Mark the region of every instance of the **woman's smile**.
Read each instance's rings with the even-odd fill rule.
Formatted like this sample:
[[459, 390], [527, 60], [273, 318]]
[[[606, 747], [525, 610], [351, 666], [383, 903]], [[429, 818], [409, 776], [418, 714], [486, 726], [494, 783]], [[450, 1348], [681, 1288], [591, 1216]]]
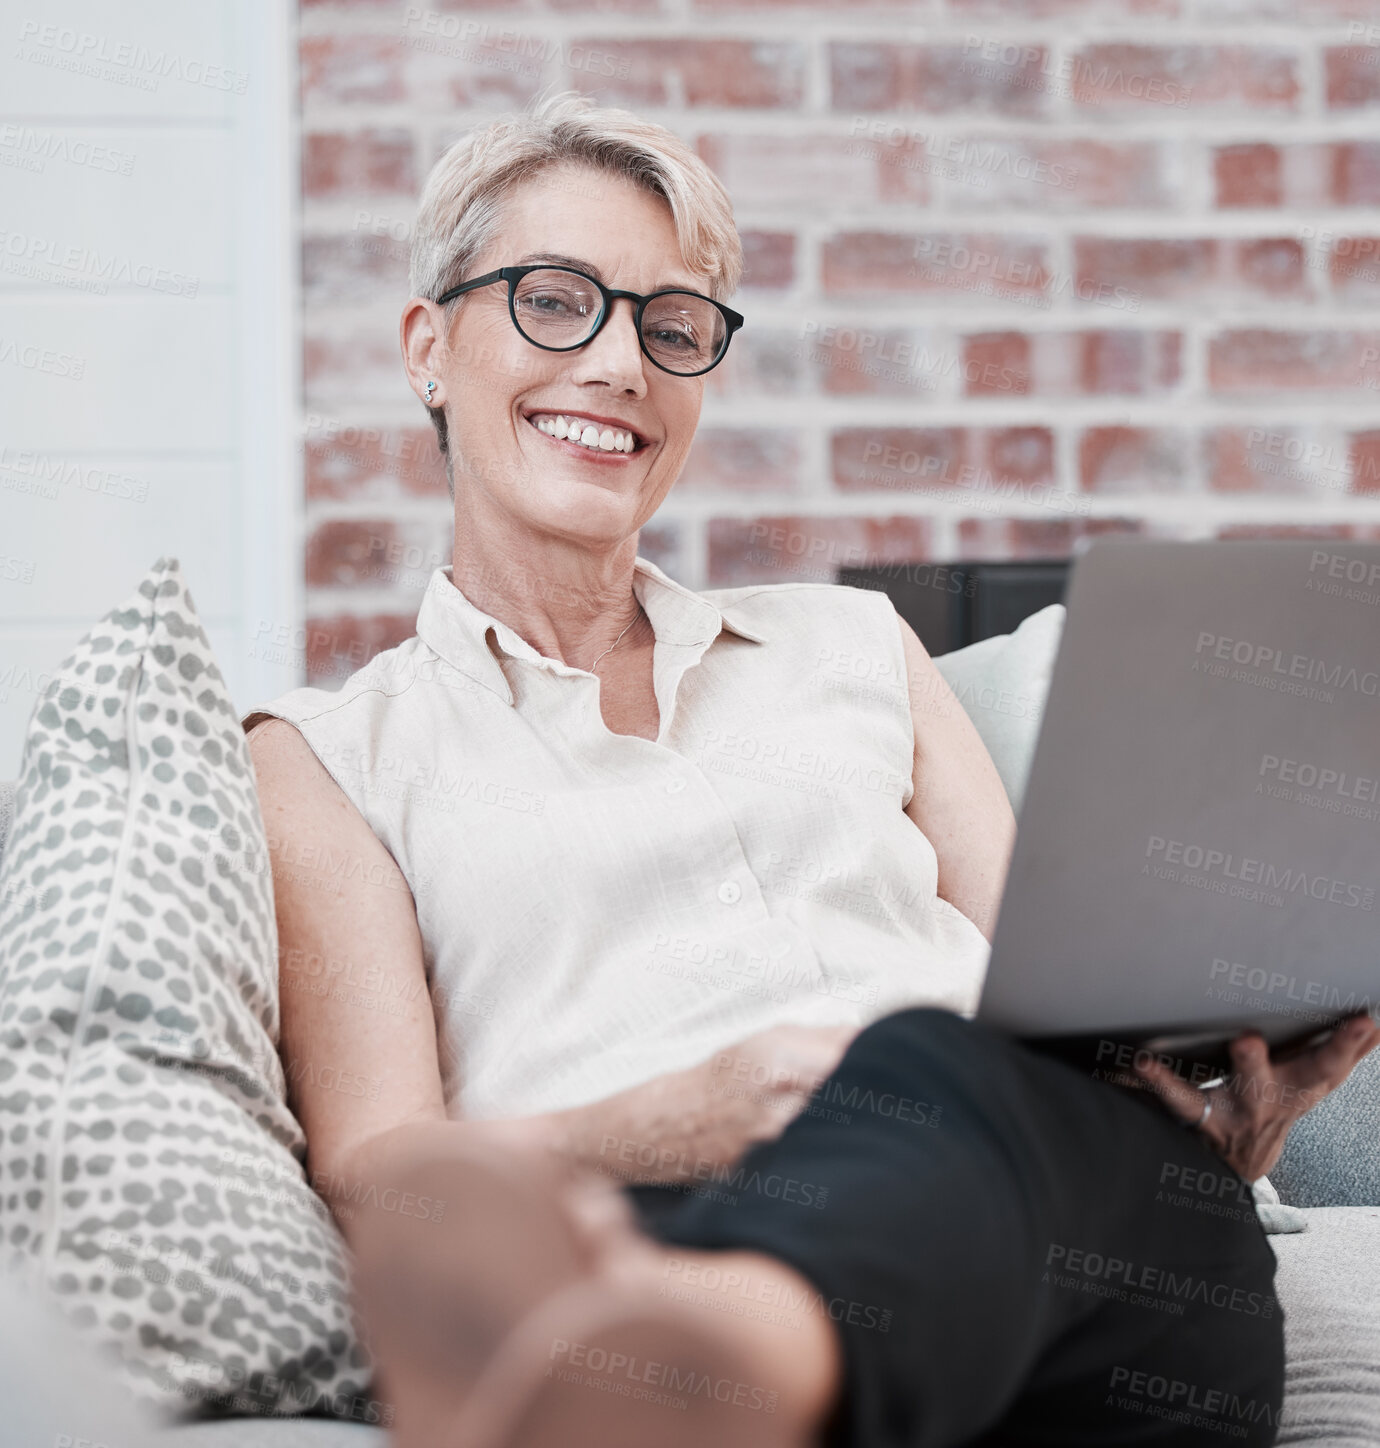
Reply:
[[580, 455], [582, 459], [604, 463], [621, 463], [646, 450], [649, 444], [639, 433], [615, 419], [594, 414], [573, 411], [559, 412], [543, 410], [526, 414], [525, 421], [554, 445], [567, 453]]

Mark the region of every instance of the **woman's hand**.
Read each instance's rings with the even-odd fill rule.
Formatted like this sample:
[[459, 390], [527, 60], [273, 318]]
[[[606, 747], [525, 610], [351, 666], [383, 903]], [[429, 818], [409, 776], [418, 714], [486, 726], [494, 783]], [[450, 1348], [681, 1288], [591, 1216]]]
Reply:
[[800, 1113], [814, 1091], [833, 1071], [859, 1028], [785, 1025], [768, 1029], [720, 1051], [698, 1065], [664, 1075], [590, 1105], [525, 1120], [492, 1124], [578, 1163], [623, 1182], [712, 1181], [713, 1170], [731, 1165], [754, 1143], [774, 1139]]
[[775, 1139], [802, 1110], [813, 1093], [835, 1069], [859, 1028], [784, 1025], [767, 1029], [714, 1056], [690, 1071], [709, 1105], [701, 1149], [720, 1162], [733, 1162], [754, 1143]]
[[[1274, 1168], [1293, 1123], [1344, 1082], [1357, 1062], [1380, 1042], [1380, 1027], [1364, 1012], [1343, 1021], [1323, 1044], [1286, 1061], [1272, 1062], [1264, 1037], [1255, 1032], [1243, 1034], [1229, 1045], [1233, 1073], [1220, 1084], [1206, 1091], [1189, 1085], [1159, 1060], [1135, 1064], [1136, 1076], [1159, 1097], [1169, 1111], [1190, 1126], [1201, 1124], [1202, 1133], [1244, 1180], [1254, 1182]], [[1204, 1120], [1205, 1102], [1211, 1105]]]

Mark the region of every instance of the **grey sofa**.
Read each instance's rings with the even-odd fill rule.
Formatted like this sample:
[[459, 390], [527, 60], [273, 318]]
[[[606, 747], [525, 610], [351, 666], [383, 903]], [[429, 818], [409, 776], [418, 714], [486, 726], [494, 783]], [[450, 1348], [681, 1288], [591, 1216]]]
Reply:
[[[1279, 1262], [1278, 1291], [1285, 1310], [1288, 1380], [1284, 1420], [1277, 1442], [1325, 1448], [1380, 1448], [1380, 1204], [1380, 1147], [1380, 1062], [1370, 1061], [1300, 1129], [1275, 1179], [1285, 1201], [1303, 1204], [1305, 1230], [1270, 1237]], [[937, 661], [982, 735], [1018, 812], [1064, 612], [1056, 605], [1026, 620], [1013, 634], [990, 639]], [[89, 1383], [93, 1401], [112, 1391], [94, 1365], [78, 1370], [67, 1362], [73, 1349], [59, 1324], [51, 1326], [57, 1349], [30, 1331], [0, 1330], [0, 1375], [19, 1436], [3, 1440], [39, 1444], [81, 1440], [73, 1405], [75, 1380]], [[128, 1408], [111, 1401], [87, 1437], [110, 1448], [136, 1443], [165, 1448], [384, 1448], [386, 1433], [364, 1425], [323, 1420], [224, 1420], [155, 1428], [124, 1415]], [[12, 808], [10, 787], [0, 783], [0, 855]], [[60, 1374], [51, 1372], [55, 1355], [65, 1363]], [[0, 1323], [16, 1317], [0, 1309]]]

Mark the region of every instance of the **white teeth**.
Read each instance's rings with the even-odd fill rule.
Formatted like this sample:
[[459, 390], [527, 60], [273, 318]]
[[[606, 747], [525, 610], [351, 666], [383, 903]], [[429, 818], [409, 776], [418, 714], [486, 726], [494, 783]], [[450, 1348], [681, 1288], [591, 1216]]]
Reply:
[[632, 453], [636, 447], [636, 439], [630, 431], [620, 429], [602, 428], [574, 417], [544, 415], [534, 419], [534, 425], [546, 435], [578, 443], [593, 450], [611, 452]]

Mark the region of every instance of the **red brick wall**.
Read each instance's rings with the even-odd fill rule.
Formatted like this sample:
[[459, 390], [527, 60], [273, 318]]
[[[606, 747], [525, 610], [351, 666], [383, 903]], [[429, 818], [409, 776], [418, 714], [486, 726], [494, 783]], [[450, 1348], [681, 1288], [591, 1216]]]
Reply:
[[1086, 535], [1116, 529], [1194, 538], [1284, 532], [1380, 538], [1380, 0], [544, 0], [406, 6], [388, 0], [302, 0], [304, 392], [313, 678], [336, 678], [411, 630], [421, 587], [449, 551], [449, 499], [421, 409], [404, 384], [395, 341], [415, 196], [429, 164], [458, 132], [558, 82], [643, 111], [692, 139], [729, 187], [746, 244], [749, 274], [737, 304], [750, 320], [708, 388], [704, 422], [685, 474], [643, 539], [643, 551], [692, 587], [832, 575], [840, 564], [1068, 554]]

